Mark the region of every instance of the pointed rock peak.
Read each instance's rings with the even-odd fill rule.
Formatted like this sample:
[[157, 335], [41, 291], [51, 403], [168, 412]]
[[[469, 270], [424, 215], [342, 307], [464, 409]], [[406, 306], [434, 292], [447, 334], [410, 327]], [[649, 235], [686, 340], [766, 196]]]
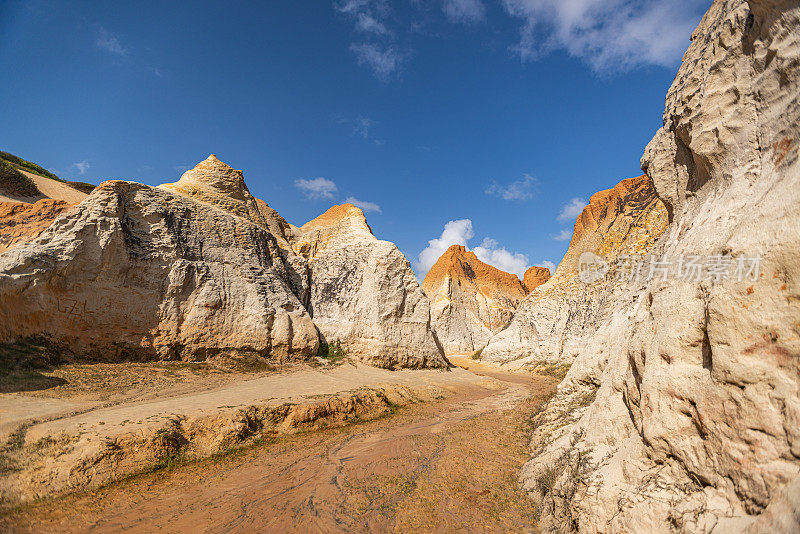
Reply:
[[427, 290], [432, 291], [438, 283], [448, 276], [452, 278], [471, 282], [483, 286], [505, 289], [522, 295], [526, 293], [522, 284], [516, 275], [503, 271], [483, 262], [477, 258], [474, 252], [468, 250], [462, 245], [452, 245], [443, 253], [426, 275], [421, 286]]
[[344, 229], [346, 227], [365, 230], [371, 234], [372, 232], [361, 209], [349, 203], [339, 205], [335, 205], [319, 216], [304, 224], [301, 228], [303, 232], [310, 230], [324, 228], [331, 228], [335, 227]]
[[178, 183], [192, 183], [197, 186], [212, 189], [219, 194], [227, 194], [233, 198], [242, 199], [250, 196], [249, 191], [244, 181], [243, 171], [234, 169], [217, 158], [213, 153], [210, 156], [182, 175]]
[[548, 281], [551, 276], [550, 270], [546, 267], [532, 266], [524, 273], [523, 284], [527, 292], [530, 293], [537, 287]]
[[259, 210], [255, 199], [250, 193], [244, 181], [242, 171], [234, 169], [220, 160], [213, 153], [210, 156], [183, 174], [178, 182], [163, 184], [159, 187], [203, 203], [212, 205], [235, 215], [246, 218], [259, 225], [265, 225], [265, 221]]

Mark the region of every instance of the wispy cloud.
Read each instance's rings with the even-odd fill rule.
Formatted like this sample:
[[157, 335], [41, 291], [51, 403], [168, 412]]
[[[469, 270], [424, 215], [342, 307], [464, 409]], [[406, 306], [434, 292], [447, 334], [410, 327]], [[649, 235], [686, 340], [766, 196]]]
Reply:
[[350, 50], [355, 54], [359, 64], [367, 66], [371, 69], [375, 77], [384, 81], [388, 80], [395, 71], [399, 68], [404, 56], [393, 46], [385, 46], [373, 43], [351, 43]]
[[506, 200], [528, 200], [534, 197], [534, 191], [536, 183], [536, 179], [529, 174], [525, 174], [523, 179], [504, 185], [499, 184], [495, 182], [491, 183], [485, 190], [486, 194], [497, 196]]
[[89, 162], [85, 160], [83, 160], [83, 161], [75, 163], [73, 163], [73, 167], [77, 170], [79, 174], [84, 175], [85, 175], [88, 170], [89, 170], [91, 166]]
[[312, 179], [299, 179], [294, 182], [295, 186], [304, 194], [307, 199], [330, 199], [334, 198], [334, 194], [338, 191], [336, 184], [332, 181], [323, 177], [319, 177]]
[[557, 218], [558, 222], [568, 222], [577, 218], [583, 210], [587, 203], [584, 199], [575, 197], [563, 206]]
[[442, 8], [447, 18], [450, 22], [466, 24], [473, 24], [484, 19], [485, 12], [485, 8], [481, 0], [444, 0]]
[[[468, 243], [475, 235], [471, 219], [451, 220], [446, 223], [440, 236], [428, 241], [428, 246], [420, 252], [414, 266], [419, 277], [423, 278], [444, 252], [452, 245], [461, 245], [469, 248]], [[499, 269], [516, 275], [521, 279], [531, 263], [527, 255], [520, 253], [511, 252], [494, 239], [487, 237], [477, 246], [471, 249], [480, 260]], [[546, 261], [540, 265], [552, 265], [552, 262]]]
[[361, 209], [365, 212], [373, 212], [382, 213], [380, 206], [376, 203], [365, 201], [359, 200], [351, 196], [346, 198], [344, 202], [351, 204]]
[[564, 49], [571, 55], [586, 60], [596, 73], [625, 70], [642, 65], [657, 65], [670, 67], [678, 62], [688, 43], [690, 35], [708, 6], [708, 0], [503, 0], [503, 7], [511, 15], [523, 20], [520, 42], [513, 49], [525, 60], [535, 59], [556, 49]]
[[104, 28], [100, 28], [97, 35], [95, 43], [97, 47], [115, 55], [124, 56], [128, 53], [128, 49], [124, 47], [117, 36], [109, 32]]
[[557, 234], [553, 236], [553, 239], [559, 241], [564, 241], [571, 240], [572, 236], [572, 232], [571, 232], [567, 229], [563, 229]]

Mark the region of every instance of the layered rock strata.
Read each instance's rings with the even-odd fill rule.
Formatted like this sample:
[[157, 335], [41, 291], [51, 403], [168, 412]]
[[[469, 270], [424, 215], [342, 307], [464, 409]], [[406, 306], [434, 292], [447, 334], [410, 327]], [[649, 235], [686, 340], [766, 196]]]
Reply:
[[459, 245], [453, 245], [442, 255], [427, 273], [422, 286], [431, 300], [433, 325], [446, 354], [460, 354], [471, 353], [484, 347], [491, 336], [507, 325], [515, 309], [528, 292], [517, 276], [500, 270], [479, 260], [474, 253]]

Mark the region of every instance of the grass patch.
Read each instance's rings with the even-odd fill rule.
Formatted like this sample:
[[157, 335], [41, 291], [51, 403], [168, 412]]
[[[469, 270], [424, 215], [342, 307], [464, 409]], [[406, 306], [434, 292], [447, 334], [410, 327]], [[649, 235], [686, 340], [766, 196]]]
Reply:
[[570, 368], [571, 364], [545, 364], [536, 366], [533, 370], [536, 374], [554, 377], [559, 380], [563, 380]]
[[332, 363], [343, 360], [347, 355], [346, 351], [342, 346], [339, 340], [337, 340], [332, 343], [322, 342], [320, 344], [318, 355], [319, 357], [327, 360]]
[[25, 160], [7, 152], [0, 151], [0, 159], [24, 169], [35, 174], [63, 182], [64, 180], [36, 164]]
[[9, 195], [14, 196], [20, 196], [27, 197], [40, 195], [39, 190], [31, 179], [20, 172], [10, 163], [4, 160], [0, 159], [0, 190]]
[[94, 185], [89, 183], [76, 181], [68, 181], [65, 183], [74, 189], [87, 194], [89, 194], [97, 187]]

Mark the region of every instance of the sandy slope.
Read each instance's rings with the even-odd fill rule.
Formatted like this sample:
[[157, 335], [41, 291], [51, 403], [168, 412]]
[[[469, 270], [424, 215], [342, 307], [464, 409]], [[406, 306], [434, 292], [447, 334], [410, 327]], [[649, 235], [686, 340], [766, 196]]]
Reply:
[[17, 169], [24, 175], [31, 179], [42, 194], [43, 195], [32, 197], [8, 196], [0, 195], [0, 201], [11, 202], [22, 202], [31, 203], [44, 198], [50, 198], [64, 201], [71, 204], [80, 202], [88, 195], [71, 187], [64, 183], [34, 174], [21, 169]]

